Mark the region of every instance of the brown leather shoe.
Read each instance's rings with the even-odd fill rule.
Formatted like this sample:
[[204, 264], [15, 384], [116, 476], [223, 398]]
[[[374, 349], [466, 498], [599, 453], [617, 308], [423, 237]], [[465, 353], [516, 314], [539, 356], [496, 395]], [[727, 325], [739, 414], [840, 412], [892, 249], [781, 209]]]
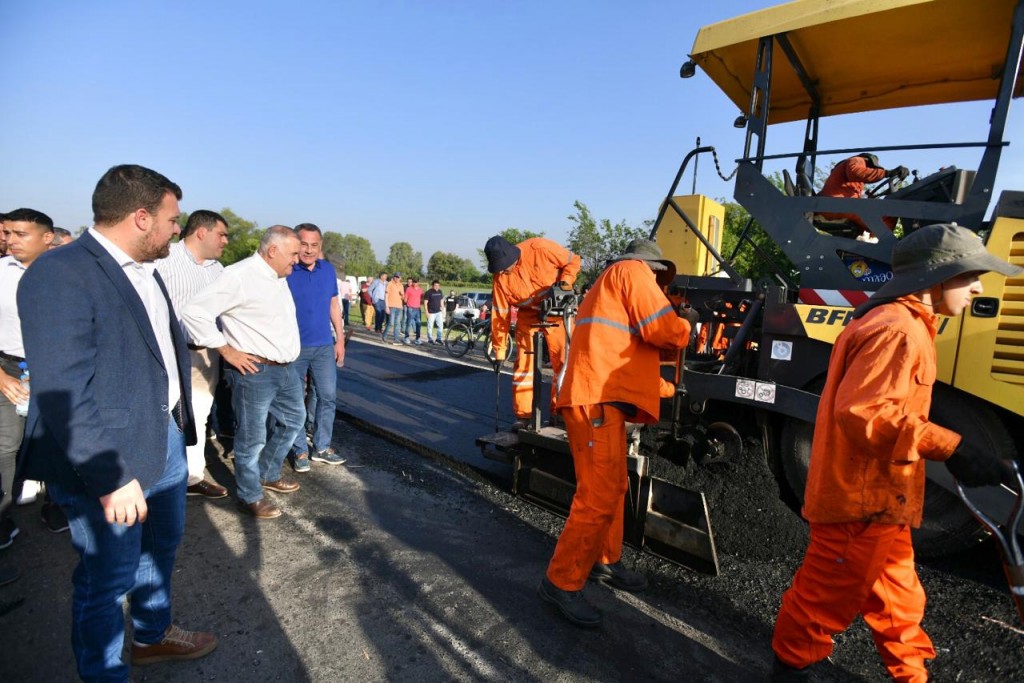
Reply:
[[192, 496], [202, 496], [211, 499], [217, 499], [227, 497], [227, 489], [213, 482], [208, 481], [204, 479], [195, 484], [187, 486], [187, 495]]
[[265, 499], [262, 499], [253, 503], [239, 502], [239, 508], [243, 511], [258, 519], [271, 519], [281, 516], [282, 512], [276, 505]]
[[284, 494], [292, 493], [300, 489], [300, 485], [298, 482], [282, 477], [274, 482], [262, 482], [262, 487], [265, 489]]
[[133, 642], [131, 652], [131, 661], [133, 665], [143, 665], [172, 660], [188, 660], [197, 659], [207, 655], [217, 647], [218, 641], [214, 634], [206, 632], [197, 632], [185, 631], [173, 623], [166, 631], [163, 639], [158, 643], [147, 645], [143, 645]]

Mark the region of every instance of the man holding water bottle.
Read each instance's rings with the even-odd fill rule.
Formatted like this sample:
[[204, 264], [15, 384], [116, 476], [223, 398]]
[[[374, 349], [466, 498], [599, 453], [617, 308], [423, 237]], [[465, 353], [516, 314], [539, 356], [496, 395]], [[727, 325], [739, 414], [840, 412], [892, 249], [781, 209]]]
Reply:
[[16, 458], [23, 437], [29, 393], [21, 378], [25, 370], [25, 355], [16, 298], [18, 284], [27, 268], [42, 254], [48, 251], [54, 235], [52, 218], [41, 212], [26, 208], [21, 208], [6, 214], [2, 230], [8, 246], [8, 255], [0, 259], [0, 548], [6, 548], [12, 544], [20, 530], [8, 514], [13, 501]]

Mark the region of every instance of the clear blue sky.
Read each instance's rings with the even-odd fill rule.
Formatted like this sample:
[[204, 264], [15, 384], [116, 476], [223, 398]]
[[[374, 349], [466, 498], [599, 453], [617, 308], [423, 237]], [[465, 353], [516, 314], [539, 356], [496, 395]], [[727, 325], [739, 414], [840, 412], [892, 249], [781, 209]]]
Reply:
[[[700, 26], [777, 3], [761, 0], [728, 2], [630, 1], [315, 1], [2, 0], [0, 7], [0, 208], [37, 207], [71, 230], [91, 223], [90, 195], [104, 170], [117, 163], [138, 163], [159, 170], [184, 188], [184, 210], [227, 207], [260, 224], [314, 222], [324, 229], [366, 236], [383, 262], [392, 242], [407, 241], [426, 258], [439, 249], [474, 259], [488, 236], [508, 226], [541, 232], [563, 242], [576, 199], [586, 203], [596, 217], [637, 224], [653, 216], [683, 156], [698, 135], [718, 148], [728, 169], [742, 150], [743, 134], [730, 125], [739, 112], [702, 74], [685, 82], [677, 76]], [[822, 120], [822, 147], [984, 140], [990, 103], [977, 103], [930, 110], [926, 116], [906, 111]], [[998, 187], [1024, 189], [1021, 115], [1019, 102], [1011, 117]], [[977, 151], [939, 157], [882, 155], [883, 165], [902, 163], [925, 173], [950, 162], [975, 169]], [[716, 179], [710, 162], [701, 162], [698, 190], [713, 197], [731, 197], [732, 188]], [[789, 123], [769, 138], [770, 151], [796, 151], [803, 127]]]

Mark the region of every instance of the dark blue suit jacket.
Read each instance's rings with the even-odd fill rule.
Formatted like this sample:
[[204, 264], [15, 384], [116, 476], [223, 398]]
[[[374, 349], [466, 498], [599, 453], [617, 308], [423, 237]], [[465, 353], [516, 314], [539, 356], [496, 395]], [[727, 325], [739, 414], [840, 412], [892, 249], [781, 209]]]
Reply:
[[[52, 482], [71, 492], [85, 492], [98, 498], [136, 479], [144, 490], [157, 483], [166, 465], [168, 429], [168, 378], [155, 335], [142, 302], [122, 268], [88, 232], [69, 245], [45, 253], [27, 269], [18, 287], [17, 300], [31, 382], [31, 399], [22, 451], [22, 476]], [[181, 383], [186, 442], [197, 443], [191, 411], [190, 361], [187, 348], [164, 285], [156, 275], [170, 312], [170, 325]]]

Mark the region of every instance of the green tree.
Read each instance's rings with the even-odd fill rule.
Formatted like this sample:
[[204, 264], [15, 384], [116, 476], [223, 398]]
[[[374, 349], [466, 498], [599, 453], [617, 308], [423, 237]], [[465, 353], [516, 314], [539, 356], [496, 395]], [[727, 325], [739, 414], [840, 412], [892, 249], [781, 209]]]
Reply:
[[390, 273], [399, 272], [405, 277], [418, 277], [422, 275], [423, 267], [423, 258], [421, 252], [414, 251], [412, 245], [407, 242], [397, 242], [391, 245], [385, 268]]
[[257, 251], [263, 231], [259, 229], [258, 223], [245, 219], [235, 214], [230, 208], [224, 207], [219, 213], [226, 219], [228, 226], [228, 243], [223, 253], [221, 260], [223, 264], [229, 265], [250, 256]]
[[343, 235], [329, 231], [324, 233], [323, 248], [324, 257], [337, 266], [343, 267], [346, 274], [358, 276], [376, 276], [382, 267], [377, 261], [371, 244], [368, 239], [351, 233]]
[[[514, 227], [509, 227], [496, 234], [505, 238], [511, 245], [516, 245], [525, 240], [536, 237], [543, 237], [545, 233], [541, 232], [537, 233], [532, 231], [519, 229]], [[483, 248], [478, 248], [477, 252], [485, 274], [487, 269], [487, 260]]]
[[608, 259], [617, 254], [623, 253], [629, 242], [638, 237], [646, 237], [649, 233], [649, 229], [632, 227], [623, 220], [613, 224], [607, 219], [595, 220], [587, 206], [578, 200], [573, 203], [577, 213], [567, 218], [574, 225], [569, 234], [568, 243], [569, 249], [581, 257], [580, 281], [591, 282], [599, 275]]
[[465, 281], [464, 274], [467, 265], [477, 271], [468, 260], [451, 253], [438, 251], [431, 255], [427, 267], [427, 278], [443, 281]]
[[[750, 219], [750, 214], [738, 203], [717, 199], [725, 208], [725, 222], [721, 255], [729, 260], [740, 275], [755, 280], [764, 277], [774, 278], [780, 271], [798, 282], [798, 272], [792, 263], [775, 241], [766, 233], [756, 221], [752, 221], [741, 245], [740, 238]], [[781, 173], [777, 172], [768, 177], [769, 181], [782, 192], [783, 182]]]
[[492, 280], [491, 275], [486, 272], [486, 268], [483, 273], [477, 268], [470, 259], [462, 259], [462, 267], [459, 274], [459, 279], [464, 282], [480, 282], [489, 284]]

